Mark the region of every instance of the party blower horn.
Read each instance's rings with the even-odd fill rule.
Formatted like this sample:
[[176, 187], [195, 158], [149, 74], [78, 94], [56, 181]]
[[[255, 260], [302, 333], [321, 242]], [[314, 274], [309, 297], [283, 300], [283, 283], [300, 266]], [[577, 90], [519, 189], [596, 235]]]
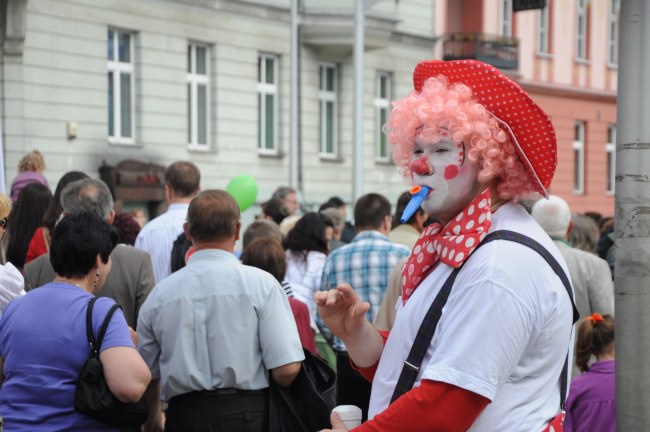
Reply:
[[432, 190], [426, 186], [415, 186], [410, 189], [411, 199], [405, 209], [400, 220], [401, 223], [406, 223], [410, 218], [414, 214]]

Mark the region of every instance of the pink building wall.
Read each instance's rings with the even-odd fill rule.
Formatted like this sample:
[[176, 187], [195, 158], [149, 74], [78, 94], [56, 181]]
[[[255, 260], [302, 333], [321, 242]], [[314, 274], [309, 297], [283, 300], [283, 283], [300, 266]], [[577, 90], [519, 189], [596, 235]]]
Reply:
[[[616, 96], [617, 68], [608, 62], [609, 18], [611, 0], [589, 1], [587, 8], [588, 21], [587, 61], [576, 59], [577, 0], [547, 0], [549, 11], [549, 54], [537, 53], [537, 37], [539, 10], [524, 11], [513, 13], [513, 36], [519, 39], [519, 69], [505, 72], [521, 84], [552, 118], [558, 138], [558, 167], [550, 191], [568, 201], [574, 212], [596, 211], [611, 217], [614, 213], [614, 194], [607, 191], [607, 127], [616, 124]], [[459, 31], [456, 27], [461, 22], [468, 27], [462, 31], [476, 31], [473, 24], [479, 19], [482, 24], [481, 32], [499, 34], [499, 20], [502, 4], [501, 0], [440, 0], [436, 2], [435, 26], [440, 35], [450, 31]], [[574, 128], [577, 119], [586, 123], [585, 140], [585, 175], [584, 192], [580, 194], [574, 193], [574, 154], [573, 150]], [[439, 58], [442, 53], [441, 42], [436, 48], [435, 53]], [[460, 21], [459, 14], [466, 18]]]

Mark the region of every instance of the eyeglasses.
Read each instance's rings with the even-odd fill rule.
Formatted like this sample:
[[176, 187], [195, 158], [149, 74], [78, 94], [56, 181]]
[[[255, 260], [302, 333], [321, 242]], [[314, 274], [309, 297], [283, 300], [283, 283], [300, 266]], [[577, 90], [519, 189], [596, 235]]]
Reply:
[[6, 228], [8, 220], [8, 218], [3, 218], [5, 219], [0, 220], [0, 227], [5, 228]]

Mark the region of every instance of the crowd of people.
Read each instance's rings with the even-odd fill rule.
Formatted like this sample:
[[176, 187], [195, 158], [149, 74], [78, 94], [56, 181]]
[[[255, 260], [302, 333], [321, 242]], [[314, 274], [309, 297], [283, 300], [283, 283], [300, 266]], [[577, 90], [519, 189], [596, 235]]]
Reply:
[[[613, 245], [611, 217], [572, 213], [566, 201], [547, 192], [554, 172], [554, 130], [547, 116], [516, 84], [484, 63], [427, 61], [416, 67], [414, 93], [396, 103], [387, 127], [395, 161], [414, 186], [430, 188], [430, 194], [412, 214], [404, 214], [412, 195], [406, 190], [393, 204], [380, 193], [367, 193], [351, 204], [352, 220], [348, 220], [346, 202], [335, 195], [310, 212], [297, 190], [280, 186], [263, 204], [256, 220], [244, 228], [236, 200], [223, 190], [201, 190], [201, 171], [190, 161], [175, 161], [165, 170], [166, 211], [146, 222], [142, 209], [117, 213], [107, 184], [75, 170], [60, 177], [53, 195], [44, 174], [45, 162], [37, 150], [24, 156], [8, 196], [0, 194], [0, 380], [0, 411], [6, 430], [115, 430], [110, 426], [76, 411], [73, 405], [76, 380], [89, 351], [83, 324], [89, 299], [98, 296], [91, 320], [96, 333], [113, 303], [122, 307], [111, 319], [99, 353], [108, 387], [118, 400], [130, 403], [144, 398], [150, 411], [143, 428], [148, 431], [264, 431], [268, 420], [269, 380], [286, 387], [298, 376], [307, 351], [328, 360], [337, 373], [336, 404], [359, 406], [364, 423], [354, 431], [551, 430], [566, 399], [565, 431], [615, 430]], [[506, 119], [490, 96], [493, 87], [530, 112], [534, 127]], [[570, 352], [574, 379], [567, 394], [561, 390], [570, 377], [562, 372]], [[332, 431], [348, 430], [333, 413]], [[533, 192], [548, 199], [525, 201]], [[577, 313], [582, 317], [572, 346]], [[475, 73], [492, 80], [489, 88]], [[541, 133], [552, 140], [535, 140]]]

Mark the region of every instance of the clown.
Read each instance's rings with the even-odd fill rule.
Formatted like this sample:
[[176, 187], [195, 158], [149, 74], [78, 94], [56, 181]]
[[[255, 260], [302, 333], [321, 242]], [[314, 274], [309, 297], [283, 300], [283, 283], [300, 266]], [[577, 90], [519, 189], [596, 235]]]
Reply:
[[[414, 92], [395, 103], [386, 131], [393, 146], [394, 158], [413, 185], [426, 191], [421, 207], [437, 222], [424, 229], [402, 271], [402, 295], [396, 306], [397, 316], [390, 334], [376, 330], [364, 315], [370, 305], [361, 301], [349, 284], [315, 294], [320, 315], [331, 330], [344, 341], [354, 366], [373, 383], [368, 421], [354, 431], [516, 431], [540, 431], [561, 419], [560, 408], [568, 376], [563, 373], [570, 344], [574, 308], [566, 264], [551, 240], [517, 201], [536, 193], [546, 196], [556, 165], [556, 137], [550, 119], [519, 86], [490, 65], [471, 60], [446, 62], [434, 60], [421, 62], [414, 71]], [[346, 430], [333, 414], [334, 431]], [[429, 340], [419, 334], [430, 332]]]

